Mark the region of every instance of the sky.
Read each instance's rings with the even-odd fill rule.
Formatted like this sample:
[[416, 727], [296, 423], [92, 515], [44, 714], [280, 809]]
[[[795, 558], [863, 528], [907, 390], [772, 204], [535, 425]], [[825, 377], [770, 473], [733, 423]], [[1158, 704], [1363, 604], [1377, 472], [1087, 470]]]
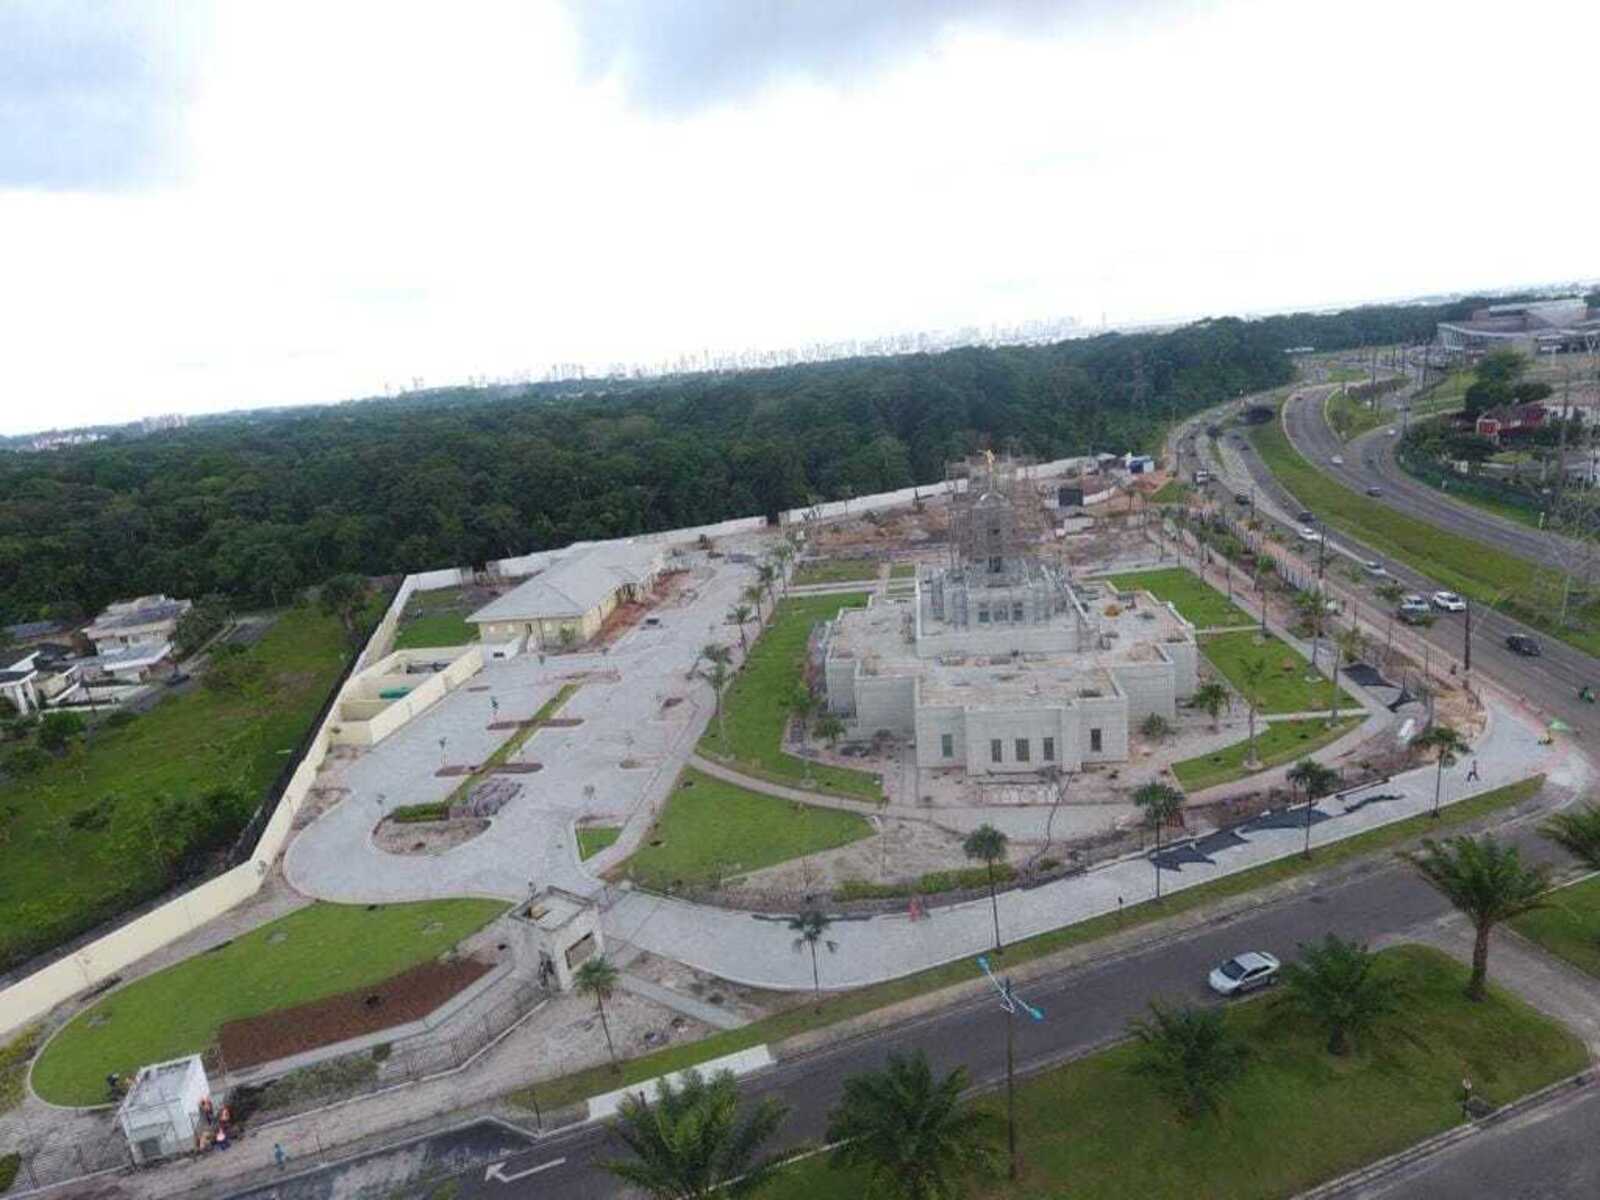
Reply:
[[656, 363], [703, 350], [731, 351], [1068, 317], [1092, 325], [1256, 312], [1600, 276], [1600, 243], [1589, 212], [1600, 180], [1590, 121], [1600, 5], [1584, 0], [1527, 0], [1512, 7], [1445, 0], [699, 0], [210, 4], [200, 0], [0, 0], [0, 433], [128, 420], [150, 414], [331, 401], [411, 386], [542, 375], [551, 363]]

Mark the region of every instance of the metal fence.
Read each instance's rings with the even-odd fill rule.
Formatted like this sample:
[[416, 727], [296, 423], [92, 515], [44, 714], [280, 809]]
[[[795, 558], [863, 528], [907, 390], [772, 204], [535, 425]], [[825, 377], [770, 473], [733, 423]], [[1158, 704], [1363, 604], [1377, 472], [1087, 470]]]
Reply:
[[20, 1145], [21, 1165], [7, 1195], [58, 1185], [101, 1172], [131, 1167], [132, 1160], [126, 1139], [118, 1129], [109, 1134], [74, 1138], [70, 1141], [31, 1150], [27, 1144]]

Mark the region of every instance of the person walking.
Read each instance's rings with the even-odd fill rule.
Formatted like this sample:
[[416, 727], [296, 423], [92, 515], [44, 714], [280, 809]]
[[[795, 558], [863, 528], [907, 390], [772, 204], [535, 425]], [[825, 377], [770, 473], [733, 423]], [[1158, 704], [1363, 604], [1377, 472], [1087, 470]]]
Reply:
[[275, 1142], [273, 1148], [273, 1154], [276, 1165], [280, 1171], [285, 1169], [287, 1155], [280, 1142]]
[[1478, 760], [1474, 758], [1471, 763], [1467, 777], [1467, 781], [1471, 782], [1479, 780]]

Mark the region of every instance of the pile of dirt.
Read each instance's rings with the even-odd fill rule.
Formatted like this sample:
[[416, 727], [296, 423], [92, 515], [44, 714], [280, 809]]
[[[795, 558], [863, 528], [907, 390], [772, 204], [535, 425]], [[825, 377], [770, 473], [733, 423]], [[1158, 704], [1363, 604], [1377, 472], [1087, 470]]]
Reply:
[[218, 1035], [224, 1061], [230, 1070], [254, 1066], [414, 1021], [428, 1015], [490, 970], [491, 965], [473, 960], [424, 963], [376, 984], [321, 1000], [223, 1024]]

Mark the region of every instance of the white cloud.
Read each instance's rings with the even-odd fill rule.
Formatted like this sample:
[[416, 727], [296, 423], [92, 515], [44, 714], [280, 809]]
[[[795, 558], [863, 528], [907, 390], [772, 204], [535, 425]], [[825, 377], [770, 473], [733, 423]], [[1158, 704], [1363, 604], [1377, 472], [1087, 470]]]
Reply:
[[0, 191], [0, 328], [7, 330], [5, 430], [126, 418], [143, 412], [332, 400], [423, 377], [432, 383], [539, 368], [550, 362], [654, 361], [704, 347], [764, 346], [1062, 315], [1119, 320], [1255, 310], [1600, 273], [1600, 242], [1576, 236], [1598, 172], [1581, 132], [1596, 11], [1543, 0], [1493, 14], [1443, 2], [1154, 6], [1114, 24], [1023, 2], [1001, 22], [929, 21], [898, 43], [877, 29], [878, 70], [793, 56], [784, 67], [707, 82], [716, 103], [677, 102], [655, 110], [640, 98], [637, 37], [601, 70], [564, 6], [222, 5], [206, 24], [178, 181], [144, 192]]

